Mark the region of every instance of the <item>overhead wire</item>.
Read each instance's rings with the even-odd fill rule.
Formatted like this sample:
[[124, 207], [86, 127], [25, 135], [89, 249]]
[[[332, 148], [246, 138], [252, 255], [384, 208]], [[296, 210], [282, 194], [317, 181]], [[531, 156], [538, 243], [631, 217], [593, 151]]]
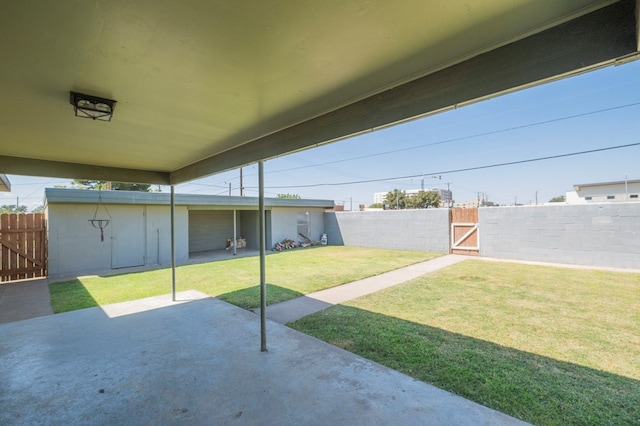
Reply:
[[[604, 109], [566, 116], [553, 119], [535, 122], [487, 132], [447, 139], [440, 141], [410, 147], [402, 148], [364, 155], [349, 158], [339, 159], [317, 164], [317, 166], [322, 166], [380, 156], [413, 150], [455, 142], [503, 133], [511, 131], [543, 125], [572, 119], [584, 117], [597, 114], [631, 107], [640, 105], [640, 101], [629, 104], [621, 105]], [[268, 173], [272, 173], [296, 170], [306, 168], [311, 166], [299, 166], [294, 168], [275, 170]]]
[[446, 170], [434, 172], [392, 177], [363, 180], [358, 181], [342, 182], [325, 183], [301, 185], [271, 186], [266, 188], [273, 189], [306, 188], [328, 186], [338, 186], [359, 184], [386, 181], [390, 181], [415, 178], [423, 176], [429, 176], [458, 173], [463, 172], [493, 168], [548, 160], [567, 157], [607, 151], [611, 150], [627, 148], [636, 146], [640, 146], [640, 142], [636, 143], [615, 146], [595, 149], [555, 155], [493, 164], [458, 169]]

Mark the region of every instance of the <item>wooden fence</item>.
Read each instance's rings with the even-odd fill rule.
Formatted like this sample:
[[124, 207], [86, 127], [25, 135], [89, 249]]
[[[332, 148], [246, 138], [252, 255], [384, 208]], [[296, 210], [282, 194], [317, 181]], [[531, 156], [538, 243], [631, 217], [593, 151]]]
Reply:
[[45, 277], [47, 273], [46, 266], [47, 244], [46, 237], [46, 221], [43, 213], [36, 213], [32, 214], [0, 214], [0, 282], [41, 277]]

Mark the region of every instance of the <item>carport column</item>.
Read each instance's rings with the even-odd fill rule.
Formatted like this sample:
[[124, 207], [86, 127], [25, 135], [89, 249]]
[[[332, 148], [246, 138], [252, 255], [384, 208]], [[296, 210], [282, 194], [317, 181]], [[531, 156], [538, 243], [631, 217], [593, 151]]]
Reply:
[[176, 293], [175, 264], [175, 189], [174, 185], [171, 185], [170, 200], [171, 222], [171, 258], [172, 280], [172, 301], [176, 301]]
[[259, 219], [260, 271], [260, 300], [261, 306], [260, 310], [261, 330], [261, 352], [267, 352], [266, 337], [266, 276], [265, 259], [266, 255], [265, 248], [266, 243], [265, 226], [265, 220], [264, 189], [264, 164], [262, 160], [258, 162], [259, 168]]

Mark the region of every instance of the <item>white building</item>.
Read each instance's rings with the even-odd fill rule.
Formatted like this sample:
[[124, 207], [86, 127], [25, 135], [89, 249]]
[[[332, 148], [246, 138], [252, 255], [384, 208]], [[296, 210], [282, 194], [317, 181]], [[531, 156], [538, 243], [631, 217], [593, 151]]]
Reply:
[[[408, 196], [416, 194], [421, 191], [431, 191], [436, 192], [439, 194], [442, 204], [446, 206], [452, 199], [452, 191], [443, 189], [436, 187], [429, 189], [413, 189], [404, 191]], [[374, 204], [384, 204], [385, 198], [389, 191], [385, 192], [380, 192], [374, 193], [373, 200]]]
[[[45, 193], [45, 213], [47, 218], [48, 248], [48, 273], [50, 277], [71, 276], [94, 273], [127, 267], [170, 264], [170, 194], [123, 191], [105, 191], [46, 188]], [[188, 260], [191, 254], [215, 250], [224, 250], [228, 239], [243, 237], [249, 250], [259, 250], [258, 198], [250, 197], [175, 194], [175, 227], [176, 261], [181, 262]], [[333, 207], [333, 200], [314, 200], [265, 198], [266, 218], [266, 248], [271, 249], [275, 243], [286, 238], [297, 240], [300, 232], [318, 241], [324, 230], [324, 210]], [[103, 219], [103, 229], [95, 228], [100, 224], [90, 219]]]
[[584, 184], [578, 184], [574, 185], [574, 191], [566, 192], [566, 202], [569, 204], [577, 204], [595, 202], [627, 202], [640, 201], [639, 197], [640, 191], [640, 180], [629, 180], [625, 181], [620, 181]]

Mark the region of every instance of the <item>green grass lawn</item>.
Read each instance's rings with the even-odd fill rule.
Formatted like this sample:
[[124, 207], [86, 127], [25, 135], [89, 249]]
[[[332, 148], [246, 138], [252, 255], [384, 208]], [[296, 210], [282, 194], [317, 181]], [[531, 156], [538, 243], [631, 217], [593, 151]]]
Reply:
[[466, 261], [456, 265], [398, 286], [333, 307], [290, 324], [294, 328], [434, 385], [534, 424], [640, 425], [640, 274], [593, 271], [475, 261]]
[[[272, 304], [319, 290], [339, 285], [440, 256], [434, 253], [336, 246], [324, 246], [288, 251], [270, 255], [266, 257], [267, 303]], [[81, 278], [49, 285], [53, 308], [56, 313], [170, 293], [171, 289], [171, 269], [162, 269], [149, 271], [108, 276]], [[245, 308], [259, 307], [259, 257], [246, 257], [178, 267], [176, 271], [176, 291], [195, 289]]]

